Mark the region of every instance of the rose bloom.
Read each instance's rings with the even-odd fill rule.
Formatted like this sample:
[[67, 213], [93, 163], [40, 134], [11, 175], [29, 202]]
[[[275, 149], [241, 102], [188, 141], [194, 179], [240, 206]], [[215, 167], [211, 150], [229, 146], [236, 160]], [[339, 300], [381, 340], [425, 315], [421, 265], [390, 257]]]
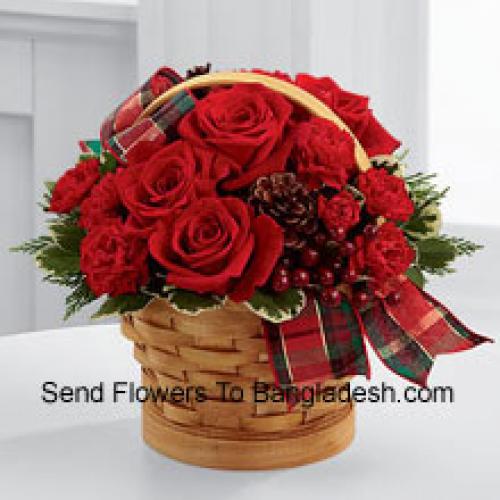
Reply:
[[390, 154], [400, 146], [400, 142], [382, 127], [369, 108], [369, 101], [367, 97], [343, 90], [329, 77], [316, 77], [306, 74], [297, 74], [296, 79], [297, 85], [315, 96], [331, 108], [347, 125], [357, 138], [370, 157], [382, 154]]
[[124, 204], [139, 221], [143, 221], [145, 225], [152, 224], [156, 219], [165, 216], [171, 209], [184, 207], [198, 197], [214, 194], [216, 182], [228, 175], [232, 165], [230, 161], [213, 151], [205, 148], [194, 147], [185, 141], [179, 140], [168, 145], [156, 153], [146, 162], [131, 166], [118, 176], [116, 180], [119, 192]]
[[69, 213], [80, 204], [100, 177], [99, 170], [99, 160], [95, 158], [83, 160], [76, 165], [65, 172], [57, 182], [52, 193], [50, 202], [49, 211], [57, 213]]
[[223, 189], [234, 190], [247, 186], [259, 177], [277, 171], [283, 171], [291, 146], [291, 141], [285, 137], [285, 128], [292, 111], [292, 105], [282, 96], [259, 85], [239, 84], [229, 88], [222, 88], [214, 90], [205, 98], [197, 102], [195, 108], [184, 117], [179, 124], [178, 131], [181, 136], [196, 145], [212, 148], [230, 158], [239, 168], [238, 172], [222, 184]]
[[341, 228], [347, 231], [357, 224], [360, 219], [360, 208], [359, 204], [351, 193], [347, 191], [343, 191], [328, 200], [324, 196], [319, 196], [318, 201], [318, 214], [327, 228], [330, 230]]
[[364, 255], [364, 264], [369, 276], [373, 277], [378, 286], [382, 286], [387, 281], [399, 275], [404, 274], [415, 258], [415, 252], [409, 245], [402, 230], [397, 227], [393, 222], [386, 222], [379, 227], [374, 237], [365, 240]]
[[381, 216], [387, 219], [397, 221], [407, 221], [414, 212], [414, 206], [409, 196], [403, 179], [390, 174], [384, 169], [371, 168], [368, 171], [360, 173], [358, 180], [358, 187], [365, 197], [367, 212], [374, 216]]
[[89, 231], [82, 241], [80, 251], [80, 268], [86, 279], [87, 284], [96, 296], [107, 294], [114, 296], [125, 294], [135, 294], [148, 280], [148, 271], [147, 260], [148, 254], [147, 241], [136, 233], [127, 229], [123, 224], [114, 223], [107, 225], [101, 225]]
[[108, 224], [121, 221], [126, 212], [118, 192], [116, 185], [116, 175], [108, 172], [92, 189], [89, 196], [82, 202], [80, 209], [79, 225], [83, 228], [89, 230], [93, 227], [104, 224]]
[[244, 301], [252, 296], [256, 287], [261, 286], [267, 281], [283, 249], [283, 231], [274, 220], [264, 214], [254, 218], [252, 210], [242, 201], [236, 198], [208, 198], [195, 201], [183, 210], [171, 211], [157, 226], [149, 239], [149, 247], [152, 255], [167, 271], [167, 282], [178, 287], [200, 293], [228, 294], [235, 301]]
[[298, 176], [303, 181], [312, 189], [320, 187], [322, 183], [340, 190], [348, 181], [349, 173], [355, 167], [354, 142], [349, 133], [341, 130], [334, 124], [324, 118], [314, 117], [308, 121], [300, 123], [295, 130], [295, 142], [292, 154]]

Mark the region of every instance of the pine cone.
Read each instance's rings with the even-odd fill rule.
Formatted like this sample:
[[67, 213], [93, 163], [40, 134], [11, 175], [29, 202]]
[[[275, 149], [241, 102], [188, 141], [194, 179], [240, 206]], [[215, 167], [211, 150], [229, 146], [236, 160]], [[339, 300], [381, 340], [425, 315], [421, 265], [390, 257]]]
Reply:
[[284, 173], [274, 173], [269, 176], [258, 179], [251, 192], [250, 202], [255, 208], [257, 213], [269, 215], [278, 222], [285, 231], [285, 247], [292, 249], [302, 249], [311, 238], [318, 230], [315, 196], [302, 184], [297, 181], [295, 174], [286, 172]]

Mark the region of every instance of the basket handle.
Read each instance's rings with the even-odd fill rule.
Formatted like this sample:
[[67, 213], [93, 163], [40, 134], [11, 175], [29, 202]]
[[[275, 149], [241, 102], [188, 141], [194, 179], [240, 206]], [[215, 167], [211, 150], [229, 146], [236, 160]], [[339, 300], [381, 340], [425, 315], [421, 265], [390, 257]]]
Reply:
[[169, 89], [159, 96], [148, 105], [139, 118], [141, 119], [150, 115], [179, 92], [186, 89], [193, 89], [218, 85], [225, 85], [241, 83], [258, 83], [285, 96], [292, 101], [302, 106], [312, 114], [331, 121], [341, 129], [349, 133], [354, 141], [356, 162], [360, 171], [366, 171], [372, 166], [367, 154], [353, 133], [336, 113], [313, 95], [293, 84], [274, 77], [258, 73], [246, 72], [219, 72], [201, 75], [182, 82]]

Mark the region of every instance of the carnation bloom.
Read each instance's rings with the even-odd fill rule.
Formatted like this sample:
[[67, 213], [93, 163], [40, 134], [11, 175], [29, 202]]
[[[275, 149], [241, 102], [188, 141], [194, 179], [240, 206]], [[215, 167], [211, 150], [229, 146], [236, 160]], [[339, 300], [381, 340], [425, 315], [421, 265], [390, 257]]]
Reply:
[[318, 199], [318, 214], [327, 228], [327, 229], [332, 230], [341, 228], [347, 231], [359, 222], [360, 208], [359, 204], [351, 193], [347, 191], [343, 191], [328, 200], [321, 195]]
[[409, 245], [402, 230], [397, 227], [393, 222], [386, 222], [379, 227], [373, 238], [366, 240], [364, 251], [364, 263], [369, 275], [377, 282], [379, 286], [391, 279], [401, 274], [404, 274], [415, 258], [415, 252]]
[[374, 216], [381, 216], [387, 219], [397, 221], [407, 221], [414, 212], [414, 206], [409, 196], [403, 179], [390, 174], [384, 169], [371, 168], [367, 171], [360, 174], [358, 180], [358, 187], [365, 197], [367, 212]]
[[140, 287], [148, 282], [148, 273], [147, 258], [148, 254], [147, 241], [136, 232], [130, 230], [120, 222], [106, 225], [101, 225], [89, 231], [82, 241], [80, 251], [80, 267], [90, 289], [98, 296], [105, 294], [112, 296], [137, 293]]
[[295, 141], [292, 156], [299, 179], [303, 180], [310, 188], [318, 188], [323, 183], [333, 188], [340, 189], [347, 183], [349, 175], [355, 164], [354, 143], [348, 132], [343, 131], [330, 121], [316, 116], [307, 121], [299, 124], [295, 132]]
[[84, 200], [80, 208], [80, 212], [79, 225], [88, 230], [96, 226], [121, 221], [125, 213], [125, 208], [122, 203], [116, 186], [116, 175], [112, 173], [108, 173], [92, 189], [89, 197]]
[[99, 160], [96, 158], [91, 158], [82, 161], [64, 173], [57, 182], [51, 195], [49, 211], [57, 213], [69, 213], [80, 204], [100, 177], [99, 170]]

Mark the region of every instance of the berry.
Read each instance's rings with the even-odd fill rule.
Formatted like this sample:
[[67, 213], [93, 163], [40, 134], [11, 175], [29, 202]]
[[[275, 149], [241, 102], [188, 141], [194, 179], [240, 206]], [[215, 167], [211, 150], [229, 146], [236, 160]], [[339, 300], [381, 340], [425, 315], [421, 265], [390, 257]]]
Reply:
[[399, 303], [401, 300], [401, 294], [397, 291], [393, 291], [386, 297], [386, 301], [391, 305], [395, 305]]
[[331, 270], [327, 268], [320, 268], [319, 271], [319, 281], [323, 286], [333, 285], [335, 279], [334, 272]]
[[288, 257], [283, 257], [281, 260], [281, 265], [286, 268], [288, 269], [288, 268], [292, 267], [293, 263], [293, 262], [292, 258], [287, 256]]
[[312, 267], [316, 266], [319, 262], [320, 258], [320, 256], [319, 252], [315, 249], [310, 247], [305, 247], [307, 248], [304, 248], [301, 254], [301, 260], [303, 264], [307, 267]]
[[331, 286], [327, 286], [322, 289], [320, 293], [320, 300], [326, 304], [332, 306], [336, 307], [340, 305], [342, 299], [341, 294], [338, 290]]
[[345, 228], [341, 227], [337, 227], [339, 228], [333, 228], [329, 231], [331, 235], [334, 240], [339, 242], [344, 240], [346, 236], [346, 232]]
[[346, 269], [342, 274], [342, 279], [341, 277], [342, 282], [346, 283], [351, 284], [356, 282], [358, 278], [356, 271], [353, 269]]
[[292, 278], [293, 285], [297, 287], [302, 287], [307, 286], [310, 282], [310, 276], [309, 272], [305, 269], [301, 268], [298, 268], [293, 271]]
[[340, 247], [340, 251], [342, 255], [347, 256], [353, 255], [356, 250], [355, 244], [349, 241], [344, 241]]
[[290, 288], [291, 284], [290, 274], [282, 274], [276, 273], [273, 275], [272, 282], [272, 287], [274, 291], [279, 293], [287, 291]]
[[359, 308], [366, 306], [369, 302], [370, 302], [371, 298], [370, 294], [365, 291], [361, 290], [354, 292], [353, 298], [355, 305]]
[[290, 275], [290, 273], [289, 269], [282, 264], [278, 264], [278, 265], [275, 269], [274, 274], [277, 275]]
[[369, 225], [366, 225], [363, 231], [365, 237], [369, 238], [369, 239], [374, 237], [376, 234], [377, 230], [377, 226], [372, 224], [367, 224]]
[[334, 259], [332, 263], [332, 267], [334, 271], [334, 272], [338, 273], [342, 270], [343, 266], [342, 260], [340, 259]]

